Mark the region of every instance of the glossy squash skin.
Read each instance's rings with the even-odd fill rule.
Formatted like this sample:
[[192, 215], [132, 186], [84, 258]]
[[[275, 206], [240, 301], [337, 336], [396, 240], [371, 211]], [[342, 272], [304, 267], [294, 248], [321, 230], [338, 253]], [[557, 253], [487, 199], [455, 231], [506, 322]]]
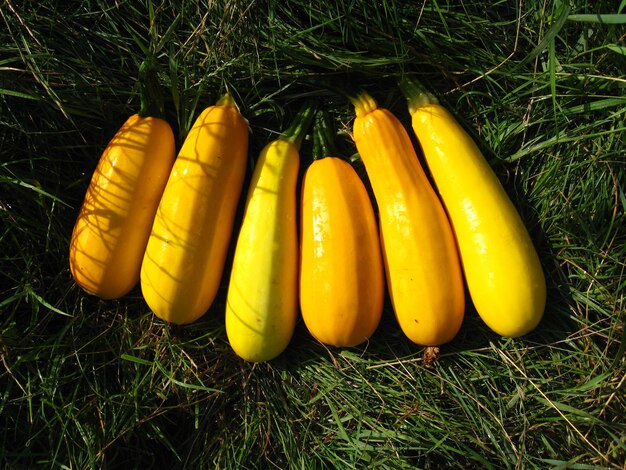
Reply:
[[497, 177], [472, 139], [446, 109], [437, 103], [435, 98], [418, 88], [408, 88], [413, 128], [424, 152], [424, 156], [455, 231], [469, 292], [478, 314], [493, 331], [503, 336], [516, 337], [526, 334], [535, 328], [542, 318], [546, 301], [546, 282], [539, 258], [525, 225]]
[[219, 287], [229, 246], [237, 205], [241, 195], [247, 159], [248, 143], [248, 126], [231, 97], [227, 94], [215, 105], [207, 108], [198, 117], [187, 135], [174, 165], [158, 208], [141, 269], [141, 286], [144, 299], [157, 317], [175, 324], [188, 324], [199, 318], [210, 308]]
[[231, 346], [237, 355], [247, 361], [262, 362], [275, 358], [286, 348], [292, 336], [297, 316], [298, 242], [296, 220], [296, 190], [299, 162], [298, 148], [291, 143], [278, 138], [263, 149], [256, 164], [249, 190], [242, 224], [235, 251], [227, 298], [225, 321], [227, 335]]
[[252, 362], [268, 361], [278, 356], [287, 348], [294, 331], [298, 308], [298, 261], [297, 206], [296, 197], [299, 163], [299, 147], [302, 136], [312, 117], [314, 111], [308, 107], [299, 112], [291, 126], [277, 139], [266, 145], [262, 150], [256, 163], [248, 191], [243, 219], [236, 245], [227, 296], [225, 319], [227, 337], [234, 352], [244, 360]]
[[128, 118], [105, 148], [93, 174], [71, 236], [69, 255], [70, 271], [77, 284], [90, 293], [104, 299], [120, 298], [129, 292], [139, 281], [141, 263], [157, 208], [160, 199], [175, 158], [175, 143], [173, 133], [168, 123], [160, 118], [144, 117], [134, 114]]
[[340, 158], [329, 156], [313, 162], [308, 168], [303, 179], [301, 206], [301, 238], [300, 303], [303, 319], [310, 333], [320, 342], [337, 347], [351, 347], [367, 341], [376, 330], [382, 314], [385, 285], [380, 243], [375, 215], [365, 186], [351, 165]]
[[431, 346], [443, 344], [453, 339], [459, 331], [464, 315], [465, 294], [459, 258], [452, 230], [443, 208], [421, 167], [409, 136], [399, 120], [387, 110], [379, 107], [371, 96], [363, 94], [354, 100], [356, 115], [353, 130], [353, 137], [368, 174], [379, 209], [380, 234], [388, 287], [395, 314], [401, 328], [408, 338], [417, 344]]

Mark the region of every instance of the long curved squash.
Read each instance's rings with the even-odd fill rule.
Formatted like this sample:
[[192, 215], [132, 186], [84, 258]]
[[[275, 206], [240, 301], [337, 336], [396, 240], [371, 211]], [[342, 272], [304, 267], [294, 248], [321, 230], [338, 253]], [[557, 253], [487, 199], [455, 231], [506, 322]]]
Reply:
[[195, 321], [207, 311], [215, 298], [223, 271], [238, 202], [240, 198], [246, 167], [248, 143], [248, 129], [246, 121], [239, 112], [231, 96], [227, 94], [216, 105], [206, 108], [198, 117], [189, 132], [178, 155], [159, 205], [141, 269], [141, 287], [144, 298], [155, 315], [164, 320], [176, 324], [186, 324]]
[[127, 294], [139, 281], [141, 263], [159, 201], [175, 158], [175, 145], [173, 131], [165, 120], [154, 117], [145, 117], [135, 114], [128, 118], [105, 148], [93, 174], [71, 236], [69, 255], [70, 271], [77, 284], [90, 293], [104, 299], [115, 299]]
[[356, 113], [353, 129], [353, 137], [368, 174], [379, 209], [381, 240], [388, 288], [395, 313], [401, 328], [408, 338], [417, 344], [430, 346], [443, 344], [453, 339], [459, 330], [464, 316], [464, 289], [460, 263], [452, 230], [443, 208], [420, 165], [408, 134], [398, 119], [386, 109], [380, 108], [370, 95], [363, 93], [353, 101]]
[[536, 327], [542, 318], [546, 301], [546, 283], [540, 261], [524, 223], [499, 181], [475, 143], [449, 112], [418, 84], [405, 80], [401, 86], [408, 98], [413, 128], [423, 150], [424, 156], [452, 223], [456, 236], [470, 295], [478, 313], [491, 329], [502, 336], [515, 337], [526, 334]]
[[247, 197], [244, 215], [236, 246], [228, 291], [225, 318], [227, 337], [235, 353], [246, 361], [261, 362], [270, 360], [281, 354], [287, 346], [293, 334], [297, 315], [298, 249], [296, 195], [299, 160], [299, 142], [312, 114], [312, 109], [307, 108], [299, 114], [291, 127], [280, 137], [264, 147], [255, 166]]
[[[339, 347], [351, 347], [367, 341], [375, 331], [381, 319], [385, 289], [384, 271], [376, 219], [366, 188], [352, 166], [344, 160], [330, 155], [327, 145], [323, 145], [323, 157], [315, 160], [306, 170], [302, 185], [301, 212], [301, 232], [300, 303], [303, 319], [310, 333], [320, 342]], [[317, 123], [315, 136], [325, 140], [324, 120]]]

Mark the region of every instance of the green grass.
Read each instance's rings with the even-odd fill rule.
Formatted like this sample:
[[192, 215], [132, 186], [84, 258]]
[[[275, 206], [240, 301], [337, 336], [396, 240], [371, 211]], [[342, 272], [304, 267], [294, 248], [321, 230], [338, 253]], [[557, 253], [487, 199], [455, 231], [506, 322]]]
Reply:
[[[19, 2], [7, 0], [0, 5], [0, 460], [4, 468], [388, 468], [622, 468], [626, 459], [625, 311], [626, 271], [626, 95], [625, 2], [595, 1], [516, 2], [440, 1], [423, 2], [365, 1], [213, 1], [159, 0], [140, 2]], [[329, 349], [313, 341], [300, 321], [287, 352], [267, 365], [242, 363], [229, 348], [224, 327], [225, 282], [211, 310], [199, 321], [186, 327], [168, 327], [149, 311], [138, 288], [119, 301], [100, 301], [82, 292], [70, 278], [67, 255], [70, 233], [93, 169], [106, 142], [129, 114], [138, 110], [137, 68], [149, 50], [159, 59], [167, 115], [180, 143], [198, 112], [215, 101], [226, 88], [232, 91], [251, 127], [250, 164], [267, 141], [286, 125], [304, 99], [317, 98], [332, 114], [341, 135], [337, 143], [344, 156], [356, 153], [349, 136], [354, 112], [342, 92], [362, 87], [409, 125], [409, 116], [396, 80], [407, 73], [425, 82], [476, 139], [521, 213], [537, 247], [548, 279], [548, 303], [544, 320], [534, 332], [519, 340], [504, 339], [490, 332], [470, 307], [460, 333], [432, 362], [400, 332], [388, 303], [378, 330], [368, 345], [345, 350]], [[303, 168], [309, 161], [307, 141], [302, 152]]]

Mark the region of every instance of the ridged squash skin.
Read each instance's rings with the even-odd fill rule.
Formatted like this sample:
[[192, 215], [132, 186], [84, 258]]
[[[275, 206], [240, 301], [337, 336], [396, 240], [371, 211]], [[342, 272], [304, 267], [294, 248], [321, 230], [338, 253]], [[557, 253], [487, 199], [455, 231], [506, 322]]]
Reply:
[[142, 117], [135, 114], [130, 116], [113, 137], [104, 150], [93, 174], [71, 236], [69, 254], [70, 271], [77, 284], [90, 293], [104, 299], [117, 299], [128, 293], [139, 281], [141, 264], [157, 207], [175, 158], [175, 143], [172, 129], [165, 120], [153, 117]]
[[412, 126], [422, 147], [425, 159], [451, 220], [458, 244], [469, 292], [478, 314], [494, 332], [507, 337], [518, 337], [532, 331], [542, 319], [546, 301], [546, 282], [539, 258], [525, 225], [497, 177], [472, 139], [445, 108], [435, 103], [425, 103], [412, 108]]
[[227, 337], [234, 352], [245, 361], [262, 362], [270, 360], [281, 354], [289, 344], [295, 327], [298, 303], [298, 250], [296, 194], [299, 163], [298, 146], [286, 140], [278, 139], [268, 144], [261, 152], [253, 173], [248, 192], [243, 220], [236, 245], [228, 291], [225, 318]]
[[442, 205], [430, 184], [419, 162], [410, 138], [399, 120], [390, 111], [379, 107], [371, 96], [363, 94], [354, 101], [356, 113], [353, 129], [353, 138], [368, 174], [379, 209], [380, 235], [388, 288], [395, 314], [401, 328], [408, 338], [418, 344], [428, 346], [440, 345], [453, 339], [459, 331], [464, 315], [465, 294], [459, 258], [452, 230]]
[[301, 236], [300, 303], [303, 319], [310, 333], [320, 342], [337, 347], [351, 347], [367, 341], [374, 333], [380, 321], [384, 297], [384, 272], [377, 225], [374, 212], [365, 186], [351, 165], [340, 158], [328, 156], [313, 162], [308, 168], [303, 179], [301, 205]]
[[157, 317], [174, 324], [188, 324], [198, 319], [208, 310], [216, 295], [222, 276], [246, 169], [248, 145], [248, 126], [231, 97], [227, 95], [215, 105], [208, 107], [198, 116], [182, 145], [161, 199], [147, 246], [141, 270], [141, 286], [144, 299]]

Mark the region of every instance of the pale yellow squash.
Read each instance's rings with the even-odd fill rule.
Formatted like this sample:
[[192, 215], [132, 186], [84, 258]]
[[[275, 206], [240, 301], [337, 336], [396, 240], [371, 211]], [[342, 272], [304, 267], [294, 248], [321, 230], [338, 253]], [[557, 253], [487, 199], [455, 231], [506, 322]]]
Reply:
[[310, 109], [300, 114], [293, 127], [276, 140], [272, 141], [261, 151], [254, 170], [247, 197], [244, 215], [236, 246], [228, 291], [225, 318], [227, 337], [234, 352], [246, 361], [261, 362], [270, 360], [281, 354], [289, 344], [295, 327], [298, 305], [298, 244], [296, 195], [299, 164], [299, 142], [304, 128], [312, 113]]
[[523, 221], [498, 179], [475, 143], [455, 119], [436, 99], [414, 83], [404, 81], [403, 88], [408, 97], [413, 128], [423, 150], [424, 156], [450, 218], [457, 238], [467, 285], [477, 312], [491, 329], [502, 336], [516, 337], [526, 334], [535, 328], [542, 318], [546, 301], [546, 282], [539, 258]]

